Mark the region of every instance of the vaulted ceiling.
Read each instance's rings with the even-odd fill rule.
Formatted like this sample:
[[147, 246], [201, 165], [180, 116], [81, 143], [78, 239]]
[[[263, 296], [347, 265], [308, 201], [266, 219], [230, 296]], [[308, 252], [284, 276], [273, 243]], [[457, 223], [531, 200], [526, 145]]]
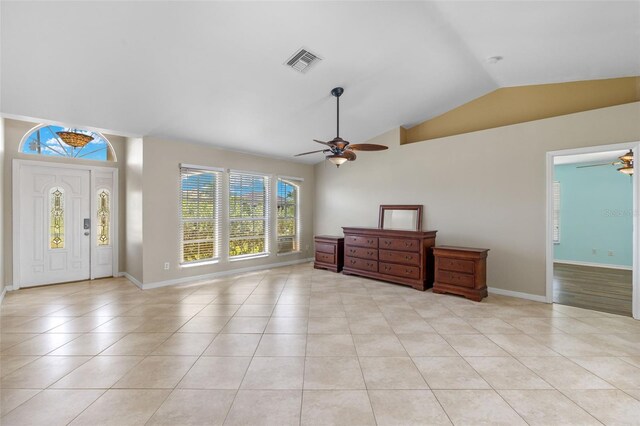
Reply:
[[[0, 110], [4, 115], [29, 117], [111, 130], [125, 134], [148, 135], [210, 144], [220, 147], [293, 159], [292, 154], [317, 148], [312, 139], [332, 139], [335, 135], [335, 103], [328, 91], [339, 84], [347, 90], [341, 99], [341, 136], [357, 144], [397, 126], [409, 126], [442, 113], [500, 87], [640, 75], [640, 1], [385, 2], [17, 2], [1, 2], [1, 85]], [[282, 65], [301, 46], [323, 58], [304, 75]], [[323, 156], [307, 156], [296, 161], [318, 162]], [[505, 58], [493, 65], [486, 58], [497, 55]]]

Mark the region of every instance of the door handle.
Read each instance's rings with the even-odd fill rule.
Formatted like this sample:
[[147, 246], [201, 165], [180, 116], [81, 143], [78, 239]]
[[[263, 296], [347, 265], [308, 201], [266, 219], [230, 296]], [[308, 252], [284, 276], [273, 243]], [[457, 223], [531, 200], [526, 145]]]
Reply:
[[87, 231], [85, 232], [84, 233], [85, 236], [89, 236], [90, 234], [91, 233]]

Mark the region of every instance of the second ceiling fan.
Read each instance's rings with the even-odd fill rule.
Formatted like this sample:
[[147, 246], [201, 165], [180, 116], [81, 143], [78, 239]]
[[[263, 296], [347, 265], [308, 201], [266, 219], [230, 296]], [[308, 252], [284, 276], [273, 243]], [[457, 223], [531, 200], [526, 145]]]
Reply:
[[320, 150], [307, 152], [295, 155], [296, 157], [321, 152], [327, 154], [326, 159], [333, 163], [338, 167], [346, 161], [353, 161], [357, 158], [355, 151], [379, 151], [388, 149], [387, 146], [375, 144], [351, 144], [339, 136], [339, 98], [344, 92], [343, 87], [337, 87], [331, 90], [331, 95], [336, 97], [337, 105], [337, 127], [336, 136], [333, 140], [326, 142], [314, 139], [314, 141], [328, 147]]

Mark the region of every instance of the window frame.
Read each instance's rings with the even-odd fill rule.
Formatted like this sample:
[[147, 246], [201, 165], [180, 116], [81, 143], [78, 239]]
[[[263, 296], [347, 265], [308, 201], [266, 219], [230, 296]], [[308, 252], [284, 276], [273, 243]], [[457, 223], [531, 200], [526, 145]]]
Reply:
[[[179, 217], [179, 265], [182, 267], [187, 267], [218, 263], [222, 256], [223, 251], [222, 246], [221, 230], [222, 194], [222, 181], [225, 169], [219, 168], [186, 164], [183, 163], [179, 165], [179, 203], [178, 207]], [[183, 199], [184, 195], [183, 182], [184, 171], [192, 173], [202, 173], [212, 175], [215, 182], [212, 199], [214, 204], [212, 210], [212, 218], [205, 217], [187, 218], [183, 217]], [[185, 261], [184, 248], [185, 244], [184, 233], [184, 224], [187, 222], [204, 223], [212, 223], [213, 227], [213, 237], [211, 240], [213, 244], [213, 250], [212, 257], [201, 259]], [[194, 240], [191, 242], [205, 242], [209, 239], [202, 239], [200, 240]]]
[[[275, 223], [275, 244], [277, 256], [283, 256], [301, 253], [301, 221], [300, 214], [301, 210], [300, 205], [300, 196], [303, 180], [302, 178], [285, 176], [279, 176], [275, 179], [276, 183], [275, 210], [276, 208]], [[294, 217], [295, 227], [295, 231], [293, 243], [295, 249], [287, 252], [279, 252], [280, 241], [280, 237], [278, 233], [279, 229], [279, 222], [281, 219], [278, 214], [278, 196], [279, 198], [278, 187], [280, 181], [281, 181], [288, 185], [296, 187], [295, 202], [295, 213]], [[285, 201], [285, 210], [287, 205]]]

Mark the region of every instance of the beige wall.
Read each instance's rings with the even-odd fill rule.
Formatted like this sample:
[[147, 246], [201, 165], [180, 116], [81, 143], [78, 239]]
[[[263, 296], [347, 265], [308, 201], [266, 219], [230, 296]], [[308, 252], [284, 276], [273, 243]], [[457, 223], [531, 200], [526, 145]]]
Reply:
[[359, 154], [356, 163], [348, 163], [337, 169], [326, 162], [316, 164], [315, 234], [342, 234], [341, 226], [377, 226], [379, 204], [424, 204], [424, 229], [438, 230], [437, 245], [449, 244], [489, 248], [488, 267], [488, 286], [537, 295], [545, 295], [545, 195], [546, 151], [636, 141], [640, 140], [640, 102], [628, 104], [400, 146], [400, 129], [394, 130], [367, 142], [390, 145], [390, 149], [384, 152]]
[[[171, 280], [176, 280], [235, 269], [253, 267], [308, 258], [313, 256], [313, 234], [314, 168], [309, 165], [219, 149], [197, 144], [148, 138], [144, 138], [143, 147], [143, 186], [144, 190], [143, 205], [143, 235], [144, 239], [143, 268], [144, 283], [148, 284]], [[304, 178], [301, 188], [301, 242], [302, 252], [297, 254], [278, 256], [274, 254], [264, 258], [231, 262], [223, 260], [217, 264], [183, 268], [179, 267], [179, 163], [260, 172], [275, 176], [279, 175]], [[170, 270], [163, 269], [165, 261], [170, 263]], [[223, 221], [222, 229], [227, 228]], [[223, 212], [224, 219], [227, 212]]]
[[143, 279], [143, 140], [140, 138], [127, 138], [126, 143], [126, 174], [125, 195], [127, 210], [125, 229], [125, 243], [126, 263], [122, 265], [122, 270], [128, 273], [132, 277], [142, 283]]
[[[37, 160], [44, 160], [35, 155], [19, 153], [19, 144], [25, 134], [39, 123], [35, 123], [15, 120], [5, 119], [4, 124], [5, 148], [3, 177], [4, 175], [2, 201], [7, 207], [12, 205], [12, 163], [14, 159]], [[125, 219], [126, 215], [125, 196], [125, 183], [126, 179], [125, 170], [125, 138], [119, 136], [104, 134], [113, 147], [118, 161], [115, 164], [118, 169], [119, 186], [118, 235], [120, 243], [118, 261], [121, 269], [125, 264], [126, 252], [124, 247], [125, 235]], [[7, 208], [2, 218], [4, 233], [3, 249], [4, 253], [4, 277], [6, 285], [12, 285], [13, 262], [12, 217], [12, 209]], [[71, 163], [88, 165], [113, 166], [114, 164], [87, 160], [74, 159]], [[63, 158], [47, 157], [45, 161], [68, 164], [69, 160]]]

